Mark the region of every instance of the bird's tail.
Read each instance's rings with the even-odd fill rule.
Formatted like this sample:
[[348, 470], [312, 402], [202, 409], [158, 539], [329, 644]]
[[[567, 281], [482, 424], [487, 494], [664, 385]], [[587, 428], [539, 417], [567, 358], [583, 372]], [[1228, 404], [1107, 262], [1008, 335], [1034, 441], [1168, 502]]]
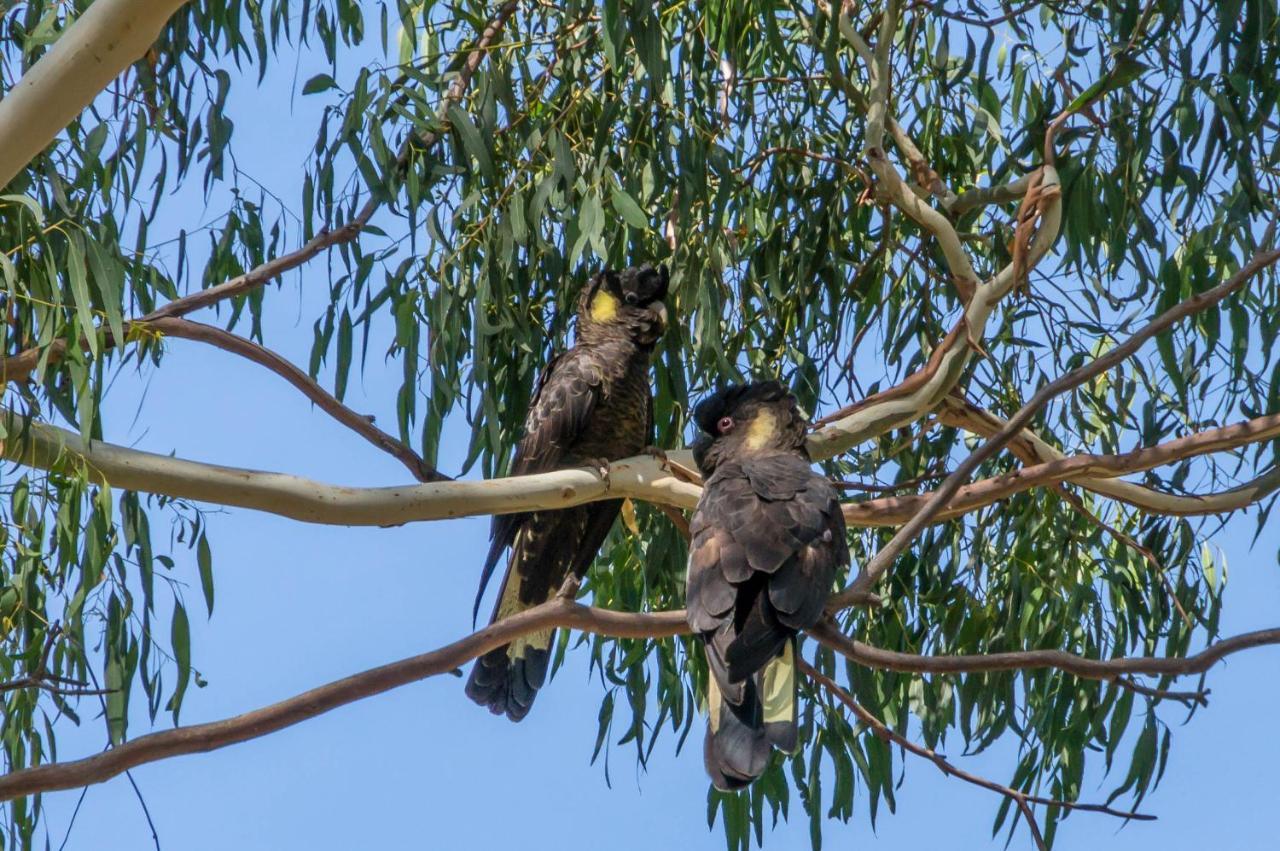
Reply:
[[798, 745], [798, 737], [795, 674], [795, 641], [791, 639], [785, 643], [781, 653], [757, 673], [745, 680], [722, 689], [719, 680], [724, 668], [714, 658], [716, 654], [709, 643], [708, 654], [711, 670], [708, 691], [708, 726], [704, 747], [704, 761], [714, 786], [725, 791], [740, 789], [748, 785], [765, 771], [773, 747], [792, 753]]
[[[529, 711], [538, 690], [545, 682], [555, 630], [549, 629], [525, 635], [508, 644], [490, 651], [477, 659], [465, 688], [467, 696], [496, 715], [504, 714], [513, 721], [521, 721]], [[520, 592], [521, 578], [516, 570], [509, 570], [491, 621], [495, 622], [545, 602], [523, 600]]]

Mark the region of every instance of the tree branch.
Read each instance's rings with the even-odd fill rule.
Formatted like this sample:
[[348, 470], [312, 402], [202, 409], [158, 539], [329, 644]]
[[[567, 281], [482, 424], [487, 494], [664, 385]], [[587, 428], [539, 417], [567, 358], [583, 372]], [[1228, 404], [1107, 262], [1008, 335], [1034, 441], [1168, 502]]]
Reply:
[[[702, 489], [679, 479], [652, 456], [644, 455], [611, 463], [607, 481], [595, 468], [562, 470], [550, 473], [479, 481], [457, 481], [374, 488], [342, 487], [290, 475], [194, 462], [99, 441], [86, 442], [72, 431], [22, 418], [14, 412], [0, 409], [0, 421], [8, 432], [0, 451], [0, 457], [37, 469], [58, 470], [84, 465], [91, 479], [120, 488], [264, 511], [304, 522], [358, 526], [390, 526], [409, 522], [568, 507], [602, 499], [628, 497], [684, 508], [693, 508]], [[686, 452], [671, 452], [668, 457], [679, 464]]]
[[[1226, 281], [1168, 309], [1106, 354], [1064, 375], [1044, 386], [994, 435], [970, 454], [948, 477], [920, 509], [863, 568], [858, 577], [845, 591], [833, 598], [831, 605], [838, 607], [871, 591], [880, 577], [963, 485], [978, 466], [1021, 433], [1043, 406], [1052, 399], [1078, 386], [1129, 358], [1149, 339], [1187, 317], [1207, 309], [1238, 290], [1256, 274], [1280, 260], [1280, 249], [1258, 250], [1247, 264]], [[1276, 228], [1270, 226], [1261, 244], [1269, 244]]]
[[807, 631], [822, 645], [865, 667], [902, 673], [967, 674], [1042, 668], [1054, 668], [1084, 679], [1111, 681], [1127, 675], [1178, 676], [1203, 673], [1226, 656], [1257, 647], [1280, 644], [1280, 628], [1258, 630], [1214, 642], [1200, 652], [1188, 657], [1122, 657], [1103, 660], [1092, 659], [1055, 649], [1013, 651], [984, 654], [922, 655], [877, 648], [846, 636], [828, 619]]
[[852, 27], [842, 7], [820, 2], [818, 8], [835, 21], [841, 33], [868, 68], [871, 90], [867, 112], [866, 155], [885, 195], [900, 209], [937, 240], [966, 307], [963, 316], [936, 348], [923, 368], [897, 385], [823, 419], [809, 438], [810, 455], [817, 460], [827, 459], [858, 443], [924, 416], [955, 386], [970, 358], [970, 343], [976, 343], [996, 305], [1028, 270], [1045, 256], [1057, 236], [1061, 221], [1061, 199], [1058, 174], [1049, 162], [1037, 170], [1041, 195], [1032, 209], [1038, 214], [1039, 226], [1031, 234], [1032, 220], [1022, 222], [1024, 248], [1015, 260], [981, 284], [952, 222], [912, 189], [890, 163], [882, 147], [884, 129], [888, 126], [926, 196], [931, 191], [949, 202], [949, 193], [925, 162], [918, 149], [888, 113], [890, 64], [889, 51], [897, 23], [897, 3], [884, 12], [874, 55]]
[[4, 187], [68, 126], [119, 74], [144, 55], [172, 15], [184, 4], [185, 0], [96, 0], [60, 35], [54, 45], [23, 75], [0, 102], [0, 190]]
[[557, 626], [626, 637], [657, 637], [673, 635], [687, 630], [683, 612], [652, 614], [629, 614], [593, 609], [556, 596], [552, 601], [495, 623], [443, 648], [347, 677], [254, 711], [219, 721], [148, 734], [86, 759], [27, 768], [0, 777], [0, 801], [45, 791], [74, 788], [106, 780], [138, 765], [184, 754], [210, 751], [268, 734], [351, 703], [435, 675], [451, 672], [466, 662], [522, 635]]
[[[145, 735], [89, 758], [22, 769], [0, 777], [0, 800], [101, 782], [141, 764], [186, 754], [210, 751], [272, 733], [343, 706], [437, 674], [449, 672], [484, 653], [528, 634], [559, 626], [612, 637], [661, 638], [690, 633], [684, 610], [654, 613], [625, 613], [585, 606], [559, 595], [550, 601], [497, 622], [439, 649], [356, 674], [256, 710], [224, 720]], [[873, 648], [845, 636], [828, 620], [809, 631], [818, 642], [867, 667], [913, 672], [966, 673], [1025, 668], [1055, 667], [1086, 678], [1110, 680], [1128, 673], [1174, 675], [1203, 672], [1225, 656], [1248, 648], [1280, 643], [1280, 627], [1223, 640], [1187, 659], [1154, 658], [1091, 660], [1061, 651], [1031, 651], [973, 656], [920, 656]]]
[[[1131, 482], [1085, 475], [1071, 478], [1071, 483], [1095, 493], [1113, 498], [1151, 513], [1175, 516], [1191, 516], [1224, 513], [1241, 509], [1266, 497], [1280, 487], [1280, 468], [1223, 492], [1201, 495], [1182, 495], [1165, 493]], [[988, 437], [998, 432], [1007, 421], [961, 398], [949, 396], [936, 412], [939, 422]], [[1024, 429], [1009, 445], [1012, 452], [1028, 464], [1046, 463], [1066, 459], [1066, 455], [1028, 429]]]
[[[1280, 435], [1280, 414], [1274, 414], [1215, 429], [1208, 430], [1126, 453], [1102, 455], [1080, 454], [1029, 466], [961, 487], [931, 521], [940, 522], [960, 516], [1032, 488], [1064, 482], [1083, 484], [1144, 471], [1187, 458], [1259, 442]], [[871, 527], [902, 524], [910, 520], [932, 498], [933, 493], [884, 497], [843, 504], [846, 522], [856, 526]], [[1239, 508], [1262, 499], [1280, 485], [1279, 469], [1260, 479], [1219, 494], [1179, 497], [1191, 503], [1180, 514], [1210, 514]], [[1223, 497], [1229, 494], [1242, 503], [1223, 510]]]
[[[322, 230], [296, 250], [272, 259], [239, 276], [172, 301], [134, 321], [142, 322], [181, 317], [192, 312], [247, 293], [296, 268], [332, 247], [355, 239], [381, 206], [382, 200], [370, 198], [350, 222], [329, 230]], [[490, 52], [489, 48], [518, 7], [518, 0], [509, 0], [500, 7], [482, 33], [449, 87], [439, 109], [442, 114], [461, 100], [480, 63]], [[32, 348], [0, 361], [0, 381], [27, 381], [47, 350], [48, 363], [55, 363], [65, 354], [66, 340], [59, 340], [44, 349]], [[428, 147], [438, 141], [441, 132], [431, 131], [420, 136], [420, 143]], [[411, 146], [406, 139], [397, 160], [401, 168], [407, 163]], [[93, 8], [102, 5], [131, 5], [132, 0], [97, 0]], [[0, 136], [0, 166], [6, 161], [2, 134]], [[107, 334], [102, 346], [106, 348], [118, 343]], [[8, 104], [12, 94], [2, 102]], [[0, 134], [4, 125], [0, 120]], [[4, 110], [0, 106], [0, 119]]]
[[[957, 767], [936, 751], [915, 743], [894, 731], [872, 713], [854, 700], [852, 696], [835, 682], [815, 669], [805, 659], [797, 658], [797, 668], [849, 710], [881, 740], [896, 745], [913, 754], [929, 760], [944, 773], [1011, 798], [1024, 807], [1029, 803], [1059, 807], [1066, 809], [1100, 813], [1126, 819], [1155, 820], [1155, 816], [1129, 811], [1118, 811], [1104, 805], [1072, 802], [1045, 798], [1027, 793], [968, 772]], [[1024, 811], [1041, 848], [1045, 846], [1028, 809]]]
[[891, 77], [891, 67], [890, 56], [893, 38], [897, 29], [900, 4], [897, 0], [889, 0], [883, 10], [872, 60], [868, 68], [870, 87], [870, 95], [866, 123], [866, 149], [868, 156], [881, 147], [886, 120], [889, 114], [888, 105]]
[[968, 188], [952, 198], [949, 203], [944, 202], [944, 206], [953, 217], [958, 217], [977, 207], [1010, 202], [1025, 196], [1031, 184], [1034, 172], [1009, 183], [987, 187], [976, 187]]
[[142, 323], [134, 323], [133, 327], [153, 330], [167, 336], [203, 342], [245, 358], [262, 366], [286, 380], [322, 410], [378, 448], [398, 459], [419, 482], [449, 481], [449, 477], [440, 474], [406, 444], [375, 426], [373, 418], [356, 413], [325, 390], [300, 369], [278, 354], [252, 341], [216, 327], [179, 318], [161, 318]]

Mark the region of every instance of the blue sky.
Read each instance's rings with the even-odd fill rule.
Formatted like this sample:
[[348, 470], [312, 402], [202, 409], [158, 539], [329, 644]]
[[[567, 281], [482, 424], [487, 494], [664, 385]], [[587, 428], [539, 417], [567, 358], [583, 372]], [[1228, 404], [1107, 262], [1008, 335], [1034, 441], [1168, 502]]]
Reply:
[[[268, 737], [215, 752], [147, 765], [133, 771], [165, 849], [408, 848], [723, 848], [719, 827], [708, 831], [699, 731], [679, 756], [667, 736], [643, 773], [626, 747], [613, 750], [608, 788], [602, 764], [589, 765], [602, 689], [587, 675], [585, 654], [578, 653], [541, 694], [536, 710], [519, 726], [488, 715], [464, 698], [461, 679], [440, 677], [356, 704]], [[218, 602], [211, 622], [200, 617], [193, 559], [180, 558], [176, 576], [192, 584], [194, 649], [208, 688], [189, 691], [182, 717], [185, 724], [224, 718], [355, 672], [439, 646], [470, 631], [471, 601], [487, 542], [487, 517], [380, 530], [314, 526], [234, 509], [210, 516]], [[209, 462], [294, 473], [336, 483], [383, 486], [407, 480], [403, 468], [318, 412], [275, 376], [223, 352], [174, 340], [160, 370], [121, 375], [106, 405], [106, 439]], [[1265, 649], [1233, 657], [1210, 674], [1211, 706], [1176, 731], [1165, 781], [1142, 806], [1161, 820], [1127, 826], [1104, 816], [1074, 815], [1060, 830], [1060, 849], [1108, 842], [1125, 848], [1274, 847], [1274, 829], [1266, 815], [1277, 798], [1274, 774], [1280, 750], [1268, 728], [1280, 691], [1275, 675], [1279, 650]], [[826, 825], [826, 847], [986, 847], [999, 798], [908, 757], [895, 815], [882, 810], [874, 833], [861, 798], [852, 823]], [[284, 198], [296, 198], [320, 103], [288, 94], [294, 69], [286, 66], [260, 89], [242, 85], [232, 105], [239, 165]], [[1251, 550], [1254, 520], [1233, 520], [1217, 538], [1232, 566], [1221, 628], [1225, 635], [1280, 623], [1279, 534], [1270, 528]], [[151, 835], [134, 792], [124, 777], [88, 789], [66, 846], [70, 849], [150, 848]], [[327, 290], [322, 261], [287, 278], [266, 297], [266, 341], [296, 363], [307, 363], [312, 327]], [[348, 392], [350, 406], [392, 424], [400, 368], [374, 358]], [[1013, 742], [976, 757], [951, 756], [965, 768], [1004, 781], [1013, 769]], [[195, 191], [173, 197], [166, 220], [189, 226], [221, 213], [216, 198], [207, 206]], [[45, 823], [54, 849], [63, 841], [79, 791], [47, 795]], [[101, 750], [106, 734], [98, 722], [61, 737], [58, 756], [71, 759]], [[769, 849], [808, 849], [808, 826], [797, 802], [794, 820], [765, 837]], [[440, 467], [456, 472], [466, 444], [456, 426], [447, 432]], [[1109, 787], [1096, 775], [1084, 798], [1100, 801]], [[132, 735], [146, 731], [145, 714], [134, 712]], [[1028, 836], [1019, 830], [1011, 847], [1029, 847]]]

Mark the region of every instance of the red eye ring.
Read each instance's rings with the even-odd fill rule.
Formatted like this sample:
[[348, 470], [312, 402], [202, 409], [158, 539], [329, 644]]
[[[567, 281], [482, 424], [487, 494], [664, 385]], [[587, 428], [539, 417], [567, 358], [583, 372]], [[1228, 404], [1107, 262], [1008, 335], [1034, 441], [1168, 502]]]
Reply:
[[733, 428], [735, 423], [732, 417], [727, 416], [720, 418], [717, 422], [717, 431], [722, 435], [730, 432]]

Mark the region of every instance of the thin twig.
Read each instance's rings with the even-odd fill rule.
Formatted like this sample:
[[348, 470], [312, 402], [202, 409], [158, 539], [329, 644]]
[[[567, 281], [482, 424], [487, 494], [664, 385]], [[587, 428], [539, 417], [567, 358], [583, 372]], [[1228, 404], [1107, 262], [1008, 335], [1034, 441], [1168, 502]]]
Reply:
[[[931, 762], [946, 774], [1008, 797], [1024, 805], [1032, 803], [1066, 809], [1100, 813], [1124, 819], [1155, 820], [1154, 816], [1137, 812], [1116, 810], [1105, 805], [1073, 802], [1046, 798], [1021, 791], [960, 769], [934, 750], [915, 743], [891, 729], [871, 712], [857, 702], [835, 682], [815, 669], [805, 659], [797, 658], [797, 668], [817, 684], [821, 686], [871, 729], [875, 735]], [[1034, 827], [1033, 833], [1039, 833]]]
[[1103, 520], [1086, 506], [1081, 498], [1059, 483], [1053, 487], [1055, 492], [1077, 512], [1096, 527], [1110, 534], [1123, 544], [1134, 550], [1150, 564], [1161, 580], [1173, 605], [1189, 631], [1195, 628], [1193, 620], [1180, 601], [1163, 565], [1150, 549], [1140, 544], [1131, 536]]
[[1144, 685], [1129, 677], [1121, 676], [1111, 680], [1118, 686], [1142, 695], [1162, 700], [1166, 699], [1184, 703], [1188, 708], [1195, 706], [1208, 707], [1208, 697], [1212, 690], [1204, 689], [1189, 691], [1175, 691], [1159, 689]]
[[427, 464], [425, 460], [400, 440], [376, 427], [372, 418], [359, 414], [346, 406], [296, 366], [278, 354], [250, 340], [216, 327], [180, 318], [163, 318], [147, 322], [144, 327], [168, 336], [203, 342], [245, 358], [264, 367], [278, 375], [300, 391], [318, 407], [337, 421], [366, 439], [370, 443], [399, 460], [419, 482], [452, 481], [450, 477], [443, 475]]
[[95, 696], [109, 694], [112, 690], [81, 688], [86, 684], [82, 681], [52, 674], [48, 670], [48, 663], [57, 639], [62, 633], [61, 625], [55, 621], [47, 630], [44, 644], [36, 666], [27, 675], [17, 679], [0, 683], [0, 694], [25, 688], [35, 688], [64, 697]]
[[986, 19], [972, 18], [947, 10], [944, 2], [933, 3], [927, 2], [918, 2], [911, 7], [911, 11], [927, 11], [939, 16], [971, 26], [994, 27], [1016, 18], [1041, 4], [1042, 0], [1031, 0], [1023, 5], [994, 18]]

